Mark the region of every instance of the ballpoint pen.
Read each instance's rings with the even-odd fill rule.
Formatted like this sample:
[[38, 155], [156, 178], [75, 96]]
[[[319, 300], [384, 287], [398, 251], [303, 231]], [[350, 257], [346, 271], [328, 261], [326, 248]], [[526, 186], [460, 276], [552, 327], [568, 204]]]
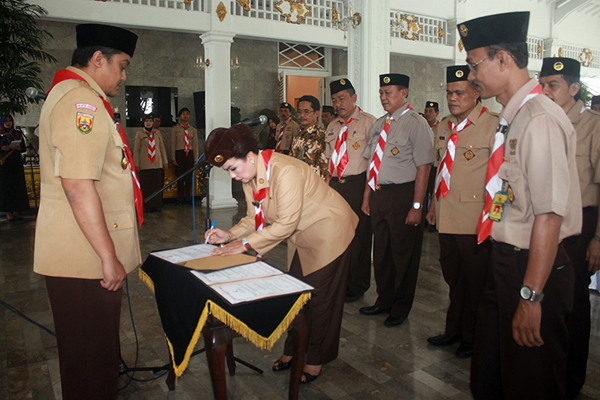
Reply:
[[[213, 220], [211, 225], [210, 229], [214, 229], [216, 224], [216, 220]], [[209, 235], [205, 240], [205, 244], [208, 244], [208, 242], [210, 238], [211, 235]]]

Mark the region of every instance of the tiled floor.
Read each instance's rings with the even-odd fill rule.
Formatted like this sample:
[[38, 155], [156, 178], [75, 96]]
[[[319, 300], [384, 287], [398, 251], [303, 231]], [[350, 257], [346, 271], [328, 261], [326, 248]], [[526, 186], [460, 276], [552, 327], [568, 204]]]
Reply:
[[[408, 320], [401, 327], [387, 328], [383, 326], [384, 316], [366, 317], [357, 313], [360, 307], [373, 304], [375, 296], [374, 283], [364, 298], [345, 307], [339, 358], [325, 366], [321, 377], [311, 384], [301, 386], [301, 399], [471, 399], [468, 385], [470, 361], [456, 358], [453, 354], [457, 345], [442, 349], [428, 345], [425, 338], [442, 332], [447, 302], [447, 289], [439, 270], [437, 233], [426, 233], [415, 304]], [[54, 337], [4, 307], [0, 307], [0, 399], [61, 399], [57, 355]], [[0, 221], [0, 300], [11, 305], [33, 320], [53, 330], [53, 324], [43, 279], [31, 272], [34, 241], [34, 216], [29, 214], [23, 222]], [[229, 399], [287, 399], [288, 373], [272, 373], [269, 366], [281, 353], [282, 340], [270, 351], [261, 351], [242, 339], [235, 339], [235, 355], [266, 370], [262, 376], [240, 365], [235, 377], [227, 377]], [[139, 342], [137, 366], [163, 366], [168, 360], [167, 350], [152, 293], [133, 273], [129, 277], [130, 300]], [[200, 354], [192, 359], [188, 369], [178, 381], [177, 391], [169, 392], [163, 378], [146, 382], [132, 381], [120, 393], [121, 399], [211, 399], [212, 394], [205, 356]], [[190, 245], [193, 240], [191, 206], [178, 207], [169, 203], [160, 212], [148, 214], [140, 237], [144, 258], [150, 250]], [[591, 351], [588, 367], [588, 379], [581, 398], [600, 398], [600, 296], [592, 296], [593, 308]], [[135, 362], [136, 342], [126, 298], [124, 298], [121, 341], [123, 358], [131, 368]], [[218, 227], [228, 228], [244, 214], [242, 207], [238, 210], [223, 210], [214, 212]], [[269, 261], [277, 267], [285, 266], [286, 246], [281, 244], [269, 254]], [[199, 205], [196, 214], [199, 239], [204, 231], [204, 213]], [[153, 377], [152, 372], [135, 373], [135, 379], [147, 380]], [[129, 379], [123, 375], [121, 382], [126, 385]]]

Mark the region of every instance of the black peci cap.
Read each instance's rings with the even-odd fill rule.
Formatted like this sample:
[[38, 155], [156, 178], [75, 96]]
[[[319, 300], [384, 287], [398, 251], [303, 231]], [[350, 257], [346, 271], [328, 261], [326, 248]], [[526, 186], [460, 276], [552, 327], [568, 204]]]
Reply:
[[593, 96], [591, 100], [591, 104], [593, 105], [600, 104], [600, 95], [596, 95], [598, 96]]
[[136, 34], [125, 29], [108, 25], [96, 24], [81, 24], [76, 26], [77, 48], [97, 46], [101, 46], [121, 51], [133, 58], [138, 37]]
[[391, 85], [399, 85], [404, 87], [409, 88], [410, 78], [406, 75], [394, 73], [384, 74], [380, 75], [380, 87]]
[[539, 76], [540, 78], [545, 76], [556, 75], [570, 75], [579, 78], [581, 66], [580, 62], [572, 58], [556, 57], [550, 58], [544, 58], [541, 70]]
[[426, 108], [433, 108], [436, 110], [434, 111], [439, 111], [439, 104], [436, 102], [431, 101], [427, 101], [425, 107]]
[[335, 109], [331, 106], [327, 105], [323, 105], [322, 110], [322, 112], [328, 112], [333, 115], [335, 115]]
[[355, 89], [354, 88], [350, 80], [346, 79], [339, 79], [341, 80], [337, 80], [330, 83], [330, 89], [331, 95], [333, 95], [343, 90], [351, 89]]
[[293, 111], [293, 108], [289, 103], [285, 102], [280, 104], [280, 109], [283, 108], [287, 109], [291, 111]]
[[446, 73], [446, 82], [449, 83], [460, 81], [468, 81], [468, 76], [470, 72], [468, 65], [458, 65], [454, 66], [448, 66]]
[[462, 42], [466, 51], [474, 49], [493, 45], [517, 43], [525, 43], [527, 40], [527, 35], [530, 12], [512, 12], [508, 13], [490, 15], [463, 22], [457, 26]]

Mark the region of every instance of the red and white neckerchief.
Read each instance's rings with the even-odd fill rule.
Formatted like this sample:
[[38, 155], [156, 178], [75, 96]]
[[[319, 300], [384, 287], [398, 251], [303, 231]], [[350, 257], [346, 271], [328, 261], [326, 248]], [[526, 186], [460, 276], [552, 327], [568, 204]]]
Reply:
[[[504, 160], [504, 144], [509, 125], [505, 118], [501, 117], [495, 136], [494, 144], [488, 165], [486, 176], [486, 198], [485, 205], [480, 218], [478, 219], [477, 234], [477, 240], [479, 244], [486, 240], [491, 234], [492, 230], [493, 221], [489, 219], [489, 215], [495, 194], [502, 190], [502, 180], [498, 175], [499, 169]], [[536, 96], [543, 93], [541, 85], [537, 85], [524, 99], [515, 115], [520, 111], [527, 102]]]
[[[453, 164], [455, 157], [458, 139], [458, 133], [459, 133], [472, 123], [467, 117], [461, 123], [457, 125], [450, 121], [448, 123], [450, 130], [451, 128], [452, 133], [448, 140], [446, 151], [442, 160], [442, 162], [438, 170], [438, 174], [436, 179], [434, 192], [438, 200], [441, 193], [444, 199], [450, 190], [450, 182]], [[478, 117], [479, 118], [488, 108], [483, 107]]]
[[156, 144], [154, 131], [150, 131], [152, 132], [147, 132], [148, 138], [148, 156], [149, 160], [153, 163], [155, 161], [156, 157]]
[[276, 152], [280, 152], [281, 144], [282, 142], [284, 129], [288, 126], [287, 125], [291, 119], [291, 116], [289, 119], [284, 122], [283, 122], [281, 127], [278, 133], [277, 141], [275, 149]]
[[[139, 180], [137, 176], [132, 154], [127, 141], [125, 133], [120, 123], [115, 120], [114, 112], [108, 101], [99, 95], [106, 109], [113, 121], [115, 121], [115, 127], [119, 134], [123, 144], [123, 150], [132, 175], [134, 192], [134, 201], [139, 225], [141, 226], [144, 220], [143, 213], [143, 197]], [[49, 94], [55, 85], [65, 80], [80, 80], [89, 84], [83, 77], [72, 71], [64, 69], [59, 71], [55, 74], [51, 88], [48, 92]], [[126, 168], [125, 164], [122, 168]]]
[[190, 147], [189, 127], [190, 126], [183, 126], [182, 124], [182, 128], [184, 129], [184, 135], [185, 135], [184, 139], [185, 145], [185, 152], [186, 156], [188, 156]]
[[330, 176], [333, 177], [336, 170], [338, 178], [342, 178], [343, 173], [348, 163], [347, 145], [346, 147], [348, 132], [348, 125], [354, 121], [354, 117], [344, 123], [341, 119], [339, 122], [342, 126], [340, 132], [336, 141], [335, 148], [332, 154], [329, 167], [330, 171]]
[[[394, 119], [390, 114], [386, 119], [384, 127], [380, 134], [376, 149], [369, 167], [369, 175], [368, 184], [374, 192], [377, 187], [377, 180], [380, 169], [387, 140], [387, 136], [389, 132], [390, 124]], [[406, 109], [401, 113], [400, 117], [402, 116], [412, 108], [409, 104]]]
[[[255, 231], [260, 231], [264, 229], [264, 214], [262, 204], [265, 198], [267, 197], [268, 190], [267, 186], [257, 191], [253, 191], [253, 196], [254, 200], [253, 204], [255, 208]], [[269, 150], [260, 151], [258, 155], [262, 155], [265, 166], [267, 183], [270, 178], [270, 162], [274, 151], [271, 149], [267, 149]], [[262, 257], [259, 253], [256, 257]]]

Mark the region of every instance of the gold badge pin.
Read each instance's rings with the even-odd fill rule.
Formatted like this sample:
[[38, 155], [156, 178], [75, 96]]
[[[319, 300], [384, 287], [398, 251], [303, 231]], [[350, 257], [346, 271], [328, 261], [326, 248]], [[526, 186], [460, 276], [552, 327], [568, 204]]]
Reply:
[[341, 79], [340, 82], [341, 85], [346, 85], [346, 81], [343, 79]]
[[514, 199], [514, 192], [512, 188], [513, 187], [508, 186], [507, 191], [508, 201], [509, 199], [510, 203], [513, 203]]
[[510, 141], [509, 139], [509, 144], [511, 151], [510, 150], [510, 155], [515, 155], [516, 153], [517, 139], [511, 139]]
[[127, 169], [129, 163], [125, 155], [124, 154], [121, 161], [121, 165], [123, 170]]
[[560, 71], [564, 68], [564, 64], [561, 62], [556, 62], [553, 66], [555, 71]]
[[434, 106], [432, 102], [430, 102], [429, 104], [428, 102], [428, 107], [433, 107]]
[[469, 150], [464, 153], [464, 157], [468, 160], [470, 160], [474, 158], [475, 156], [474, 152], [471, 150]]
[[462, 78], [464, 76], [464, 72], [461, 70], [457, 70], [455, 74], [456, 77], [458, 78]]
[[360, 144], [357, 142], [355, 142], [352, 147], [356, 150], [358, 150], [360, 148]]
[[399, 153], [399, 149], [396, 147], [394, 147], [391, 151], [391, 152], [394, 156], [398, 154]]
[[466, 37], [467, 37], [468, 33], [468, 28], [463, 24], [461, 24], [459, 28], [459, 29], [461, 36]]
[[381, 190], [381, 187], [378, 183], [376, 186], [376, 190]]
[[216, 155], [214, 158], [215, 162], [219, 163], [223, 161], [223, 156], [221, 155]]
[[390, 83], [390, 77], [387, 76], [383, 78], [383, 82], [387, 84], [388, 83]]
[[259, 181], [260, 184], [263, 184], [264, 183], [264, 179], [262, 178], [260, 178]]

